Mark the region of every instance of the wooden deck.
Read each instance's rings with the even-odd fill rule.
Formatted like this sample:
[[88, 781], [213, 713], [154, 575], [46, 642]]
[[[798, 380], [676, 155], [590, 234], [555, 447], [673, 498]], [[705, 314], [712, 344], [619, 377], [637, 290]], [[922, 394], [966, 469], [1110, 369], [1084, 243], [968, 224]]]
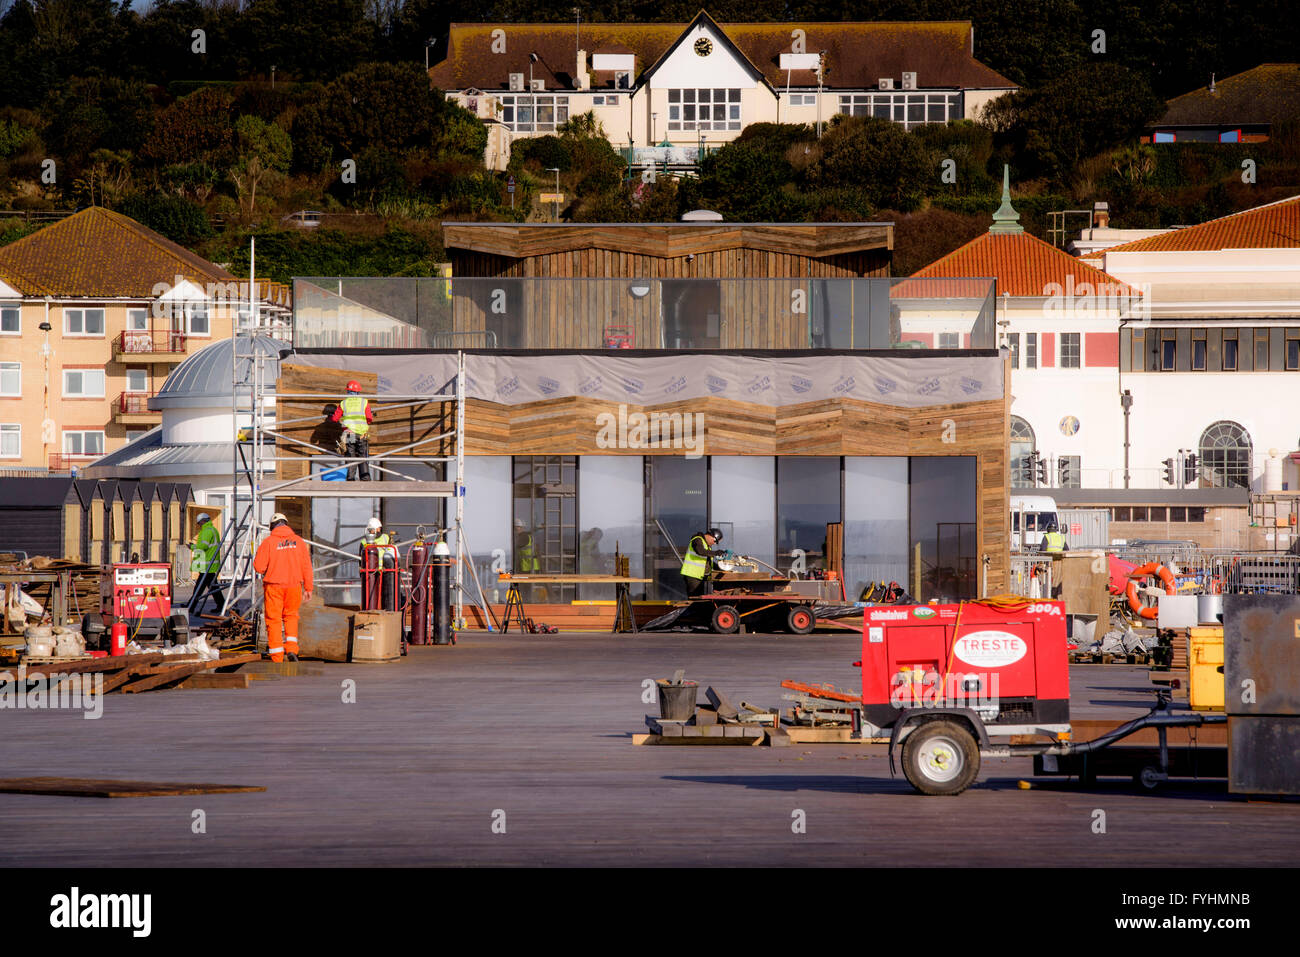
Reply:
[[[988, 760], [977, 786], [955, 799], [916, 796], [901, 777], [891, 778], [882, 746], [825, 744], [770, 748], [634, 748], [630, 735], [644, 730], [643, 682], [685, 669], [687, 677], [722, 688], [735, 700], [776, 706], [782, 678], [855, 686], [859, 636], [523, 636], [465, 635], [456, 646], [414, 648], [409, 659], [386, 665], [312, 665], [316, 673], [256, 682], [243, 691], [203, 690], [106, 698], [100, 720], [84, 720], [79, 711], [6, 711], [0, 754], [11, 774], [147, 781], [221, 781], [266, 786], [265, 793], [164, 797], [113, 803], [110, 838], [91, 839], [75, 822], [105, 813], [100, 799], [0, 793], [0, 866], [672, 865], [1042, 865], [1223, 866], [1248, 848], [1251, 866], [1292, 866], [1300, 852], [1294, 805], [1244, 801], [1227, 795], [1224, 782], [1175, 782], [1164, 794], [1146, 795], [1115, 779], [1089, 792], [1053, 779], [1037, 779], [1029, 791], [1016, 786], [1033, 771], [1029, 759]], [[1136, 716], [1152, 698], [1145, 668], [1082, 666], [1071, 669], [1076, 719]], [[1096, 807], [1108, 813], [1104, 837], [1089, 828]], [[207, 834], [191, 833], [192, 811], [205, 810]], [[807, 833], [791, 833], [792, 811], [806, 812]], [[354, 679], [356, 703], [343, 703], [343, 680]], [[506, 834], [492, 833], [493, 813], [506, 814]]]

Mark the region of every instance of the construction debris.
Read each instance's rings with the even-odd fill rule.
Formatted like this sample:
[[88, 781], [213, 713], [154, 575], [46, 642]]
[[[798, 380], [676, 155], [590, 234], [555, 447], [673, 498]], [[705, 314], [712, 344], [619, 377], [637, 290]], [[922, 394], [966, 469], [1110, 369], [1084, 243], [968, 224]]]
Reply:
[[96, 676], [94, 685], [86, 689], [99, 695], [114, 692], [133, 693], [169, 687], [199, 674], [239, 666], [260, 660], [260, 654], [245, 654], [206, 659], [196, 654], [170, 655], [161, 651], [112, 657], [85, 657], [37, 660], [28, 658], [13, 671], [0, 671], [0, 687], [11, 684], [15, 686], [9, 693], [23, 693], [27, 681], [43, 678], [55, 686], [67, 680]]

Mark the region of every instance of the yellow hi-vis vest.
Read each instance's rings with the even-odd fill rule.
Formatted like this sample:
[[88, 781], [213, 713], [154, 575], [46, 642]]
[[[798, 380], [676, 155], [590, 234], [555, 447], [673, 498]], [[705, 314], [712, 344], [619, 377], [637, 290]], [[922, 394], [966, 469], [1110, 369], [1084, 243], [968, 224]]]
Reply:
[[694, 549], [694, 543], [698, 540], [704, 545], [702, 537], [697, 535], [690, 540], [681, 568], [681, 575], [688, 578], [703, 579], [707, 572], [707, 558], [698, 554]]
[[340, 404], [343, 411], [341, 422], [342, 427], [360, 436], [364, 436], [368, 433], [370, 426], [365, 414], [368, 406], [368, 401], [365, 397], [350, 395], [343, 399]]
[[1064, 550], [1065, 540], [1064, 535], [1057, 531], [1051, 531], [1044, 534], [1044, 540], [1046, 544], [1046, 552], [1049, 554], [1062, 554]]
[[536, 555], [532, 534], [527, 534], [525, 543], [519, 547], [518, 562], [520, 574], [536, 573], [540, 570], [540, 562]]

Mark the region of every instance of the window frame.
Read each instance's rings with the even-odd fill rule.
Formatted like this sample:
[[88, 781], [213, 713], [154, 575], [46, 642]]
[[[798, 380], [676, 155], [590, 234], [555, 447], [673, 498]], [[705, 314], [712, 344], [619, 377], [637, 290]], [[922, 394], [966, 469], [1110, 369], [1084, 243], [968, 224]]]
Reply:
[[[0, 304], [0, 336], [21, 336], [22, 332], [22, 312], [21, 303], [12, 305], [6, 304]], [[13, 313], [17, 319], [17, 329], [10, 331], [5, 330], [3, 325], [5, 313]]]
[[[123, 392], [133, 394], [147, 394], [149, 391], [149, 371], [147, 367], [127, 367], [124, 372], [124, 383]], [[132, 388], [131, 383], [131, 378], [133, 374], [138, 374], [144, 376], [144, 383], [142, 388]]]
[[[62, 384], [63, 388], [62, 395], [64, 399], [102, 399], [106, 397], [107, 383], [107, 374], [104, 369], [92, 367], [65, 367], [62, 371]], [[88, 373], [98, 373], [101, 385], [99, 393], [74, 392], [69, 389], [68, 382], [68, 376], [74, 374], [83, 376]]]
[[[106, 338], [106, 310], [103, 306], [98, 307], [94, 306], [68, 307], [62, 308], [64, 336], [74, 338]], [[99, 313], [101, 327], [99, 332], [86, 332], [86, 313], [95, 312]], [[73, 314], [79, 314], [81, 321], [82, 331], [78, 332], [71, 330], [71, 322]]]
[[1283, 365], [1285, 371], [1300, 371], [1300, 330], [1289, 330], [1285, 331]]
[[[125, 329], [128, 332], [146, 332], [150, 331], [149, 316], [149, 309], [145, 308], [131, 308], [127, 310]], [[138, 326], [134, 324], [138, 318], [143, 318], [143, 324]]]
[[1012, 370], [1020, 368], [1020, 337], [1019, 333], [1006, 333], [1006, 341], [1009, 351], [1009, 356]]
[[[1239, 357], [1240, 346], [1239, 335], [1234, 332], [1233, 336], [1224, 335], [1222, 340], [1221, 357], [1222, 371], [1229, 372], [1234, 372], [1238, 370], [1240, 364]], [[1232, 364], [1229, 366], [1228, 349], [1229, 343], [1232, 343]]]
[[[106, 447], [106, 434], [104, 429], [63, 429], [61, 447], [65, 456], [80, 457], [91, 457], [104, 455]], [[84, 451], [85, 445], [85, 436], [96, 435], [100, 437], [99, 444], [99, 451]], [[81, 443], [83, 451], [71, 451], [68, 447], [70, 438], [75, 435], [81, 437]]]
[[[22, 459], [22, 423], [0, 422], [0, 459]], [[7, 433], [16, 436], [17, 450], [12, 453], [5, 453], [4, 448], [4, 438]]]
[[1024, 358], [1025, 358], [1024, 369], [1038, 369], [1038, 333], [1026, 333]]
[[[1077, 332], [1061, 332], [1060, 337], [1060, 345], [1059, 368], [1077, 369], [1082, 368], [1082, 355], [1083, 349], [1082, 334]], [[1067, 339], [1072, 347], [1071, 351], [1074, 355], [1067, 355]]]
[[[1190, 357], [1191, 371], [1196, 372], [1208, 371], [1208, 344], [1207, 329], [1192, 329], [1192, 353]], [[1200, 353], [1198, 362], [1198, 348]]]
[[[22, 362], [12, 362], [6, 361], [0, 363], [0, 397], [9, 398], [21, 398], [22, 394]], [[14, 373], [15, 371], [18, 377], [17, 390], [14, 392], [4, 391], [3, 384], [3, 377], [5, 373]]]

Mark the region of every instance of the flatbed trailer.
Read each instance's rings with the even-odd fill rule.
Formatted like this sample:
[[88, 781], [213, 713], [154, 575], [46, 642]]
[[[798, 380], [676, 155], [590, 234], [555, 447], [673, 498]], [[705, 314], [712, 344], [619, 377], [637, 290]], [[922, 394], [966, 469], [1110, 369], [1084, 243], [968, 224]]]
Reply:
[[815, 607], [819, 599], [807, 595], [776, 593], [758, 594], [726, 591], [699, 596], [677, 604], [684, 609], [675, 623], [686, 625], [707, 624], [716, 634], [734, 634], [743, 627], [748, 631], [785, 631], [800, 635], [811, 633], [816, 623]]

